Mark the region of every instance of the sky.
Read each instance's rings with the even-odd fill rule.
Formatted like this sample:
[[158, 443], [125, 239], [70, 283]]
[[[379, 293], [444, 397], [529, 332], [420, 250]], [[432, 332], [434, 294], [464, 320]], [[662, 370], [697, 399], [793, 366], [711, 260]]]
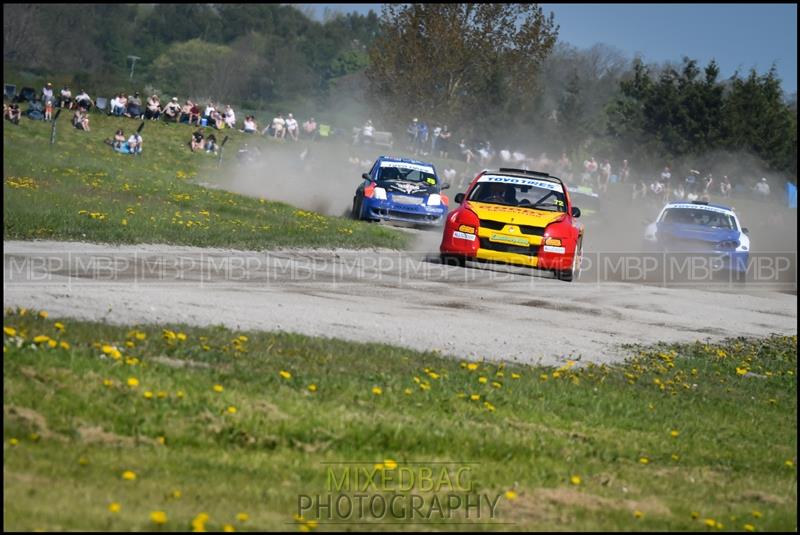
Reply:
[[[600, 42], [616, 48], [631, 58], [639, 54], [646, 63], [668, 61], [679, 63], [685, 55], [697, 60], [703, 68], [713, 57], [720, 68], [720, 79], [730, 78], [737, 69], [745, 76], [752, 67], [762, 75], [775, 63], [785, 93], [789, 94], [797, 92], [797, 4], [541, 4], [546, 14], [554, 12], [556, 23], [560, 25], [559, 40], [584, 50]], [[336, 11], [366, 13], [371, 9], [380, 14], [380, 4], [297, 4], [313, 6], [320, 20], [326, 7]]]

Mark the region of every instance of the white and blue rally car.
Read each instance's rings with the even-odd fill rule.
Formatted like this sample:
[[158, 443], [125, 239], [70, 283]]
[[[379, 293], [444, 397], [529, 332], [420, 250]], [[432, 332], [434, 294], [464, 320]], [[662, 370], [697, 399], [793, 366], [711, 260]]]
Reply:
[[747, 270], [750, 248], [750, 241], [747, 228], [742, 227], [735, 212], [729, 207], [702, 201], [673, 201], [664, 206], [655, 222], [646, 226], [644, 237], [646, 249], [669, 253], [681, 253], [706, 256], [713, 260], [717, 270], [730, 272], [742, 279]]

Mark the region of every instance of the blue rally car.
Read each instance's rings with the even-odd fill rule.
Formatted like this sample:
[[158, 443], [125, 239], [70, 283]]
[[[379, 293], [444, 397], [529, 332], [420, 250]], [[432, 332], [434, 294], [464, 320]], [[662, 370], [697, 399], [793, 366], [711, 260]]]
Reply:
[[433, 164], [410, 159], [380, 156], [375, 162], [369, 172], [362, 174], [363, 181], [358, 187], [353, 198], [352, 215], [354, 219], [375, 221], [380, 220], [398, 221], [433, 226], [442, 224], [448, 211], [448, 199], [441, 191], [451, 186], [441, 183]]
[[681, 201], [673, 201], [664, 206], [655, 222], [646, 227], [644, 239], [648, 249], [665, 252], [698, 255], [711, 258], [716, 269], [733, 273], [737, 279], [742, 280], [747, 270], [750, 247], [748, 229], [741, 226], [737, 216], [731, 208], [702, 201], [685, 202]]

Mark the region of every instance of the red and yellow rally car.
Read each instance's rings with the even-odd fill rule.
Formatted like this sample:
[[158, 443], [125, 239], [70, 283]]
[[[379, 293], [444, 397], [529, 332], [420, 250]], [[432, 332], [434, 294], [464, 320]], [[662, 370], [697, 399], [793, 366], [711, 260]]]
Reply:
[[458, 194], [454, 199], [460, 206], [447, 216], [440, 250], [443, 262], [464, 265], [465, 259], [523, 265], [553, 272], [560, 280], [571, 281], [579, 276], [582, 251], [583, 225], [575, 221], [580, 215], [580, 209], [572, 206], [567, 189], [559, 178], [541, 172], [502, 168], [497, 171], [484, 170], [472, 181], [465, 194]]

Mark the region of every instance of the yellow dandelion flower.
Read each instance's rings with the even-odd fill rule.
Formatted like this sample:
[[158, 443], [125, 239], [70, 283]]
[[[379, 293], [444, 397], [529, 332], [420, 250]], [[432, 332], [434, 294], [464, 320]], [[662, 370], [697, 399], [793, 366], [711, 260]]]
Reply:
[[283, 370], [282, 369], [279, 373], [281, 377], [288, 380], [289, 379], [292, 377], [291, 373], [287, 371]]
[[579, 475], [574, 475], [570, 477], [570, 483], [577, 486], [578, 485], [580, 485], [582, 481]]
[[236, 414], [237, 410], [238, 409], [234, 406], [230, 406], [227, 408], [227, 412], [231, 414]]
[[5, 335], [10, 336], [16, 336], [17, 332], [15, 328], [6, 326], [4, 326], [4, 331]]
[[108, 511], [112, 513], [118, 513], [121, 509], [121, 504], [117, 502], [111, 502], [108, 506]]
[[9, 445], [12, 446], [17, 446], [19, 442], [17, 438], [11, 438], [9, 441]]
[[159, 399], [163, 399], [167, 397], [168, 395], [168, 393], [164, 391], [158, 391], [157, 396]]
[[136, 476], [135, 472], [128, 470], [127, 470], [122, 473], [122, 479], [130, 481], [135, 480], [137, 476]]
[[375, 470], [380, 471], [384, 470], [385, 466], [381, 463], [375, 463], [373, 466]]
[[693, 512], [695, 511], [691, 512], [691, 518], [694, 519], [700, 518], [698, 517], [700, 516], [699, 512]]
[[55, 348], [58, 346], [58, 342], [56, 340], [50, 339], [47, 343], [49, 348]]
[[512, 379], [520, 379], [521, 377], [521, 375], [516, 373], [512, 373], [511, 376]]
[[505, 496], [509, 501], [513, 501], [517, 499], [518, 498], [518, 494], [513, 490], [509, 490], [505, 492]]
[[127, 383], [129, 387], [134, 388], [138, 387], [139, 383], [138, 379], [134, 377], [130, 377], [129, 379], [128, 377]]
[[487, 401], [485, 401], [484, 404], [488, 411], [489, 410], [491, 412], [495, 412], [496, 409], [494, 405]]
[[64, 331], [65, 328], [63, 324], [59, 322], [56, 322], [54, 325], [55, 328], [60, 331]]
[[743, 525], [743, 529], [746, 531], [750, 532], [754, 532], [755, 530], [755, 526], [751, 524], [748, 523]]
[[38, 313], [38, 316], [43, 319], [45, 319], [50, 315], [45, 311], [43, 310]]
[[786, 466], [790, 468], [794, 467], [794, 462], [791, 460], [786, 460], [785, 463]]
[[235, 529], [233, 525], [229, 524], [225, 524], [223, 527], [223, 531], [226, 532], [235, 532]]
[[146, 333], [142, 332], [136, 332], [134, 336], [136, 339], [142, 341], [146, 339]]
[[175, 489], [170, 493], [171, 498], [175, 499], [179, 499], [182, 497], [182, 493], [179, 489]]
[[644, 513], [638, 510], [637, 510], [633, 512], [635, 519], [641, 519], [644, 515]]
[[187, 335], [181, 332], [180, 332], [176, 334], [176, 338], [181, 341], [185, 341], [187, 339]]
[[428, 374], [431, 378], [435, 380], [439, 378], [440, 376], [440, 375], [434, 372], [429, 372]]
[[478, 368], [478, 364], [476, 363], [468, 363], [467, 365], [467, 369], [471, 371], [473, 371], [477, 369]]
[[736, 370], [737, 375], [745, 375], [748, 373], [749, 369], [745, 367], [737, 367]]
[[546, 374], [541, 374], [540, 376], [540, 380], [544, 381], [548, 380], [549, 376]]
[[405, 388], [404, 390], [404, 394], [407, 395], [411, 395], [412, 393], [412, 389], [408, 388]]
[[680, 432], [676, 430], [672, 430], [671, 432], [670, 430], [670, 436], [674, 438], [677, 438], [680, 434]]
[[380, 395], [382, 394], [382, 390], [380, 387], [376, 386], [371, 390], [374, 395]]
[[176, 392], [176, 397], [180, 399], [183, 399], [185, 395], [184, 391], [180, 390]]
[[150, 513], [150, 518], [153, 523], [157, 525], [164, 525], [167, 521], [167, 516], [165, 512], [161, 511], [155, 511]]
[[318, 521], [314, 520], [310, 520], [306, 522], [306, 526], [307, 526], [312, 529], [315, 529], [318, 525]]
[[502, 387], [502, 383], [494, 381], [493, 383], [492, 381], [492, 387], [496, 388], [500, 388]]
[[677, 461], [681, 458], [680, 457], [678, 454], [672, 454], [671, 457], [672, 460]]
[[89, 460], [88, 459], [84, 457], [80, 457], [78, 460], [79, 465], [84, 466], [88, 465], [89, 464]]
[[642, 464], [647, 464], [650, 462], [649, 459], [649, 458], [642, 456], [644, 457], [640, 457], [639, 462]]
[[488, 379], [485, 377], [482, 376], [478, 378], [479, 383], [484, 384], [488, 382]]
[[34, 336], [33, 341], [34, 343], [39, 344], [46, 343], [46, 342], [51, 339], [47, 336], [45, 335], [39, 335], [35, 337]]
[[559, 378], [561, 374], [560, 373], [559, 371], [556, 371], [552, 373], [552, 377], [555, 379]]
[[391, 470], [396, 469], [398, 465], [397, 462], [391, 459], [387, 459], [385, 460], [384, 461], [384, 465], [387, 470]]
[[236, 515], [236, 517], [237, 521], [242, 522], [246, 522], [249, 520], [249, 516], [247, 513], [241, 512]]
[[59, 344], [59, 346], [63, 349], [68, 350], [70, 349], [70, 345], [68, 342], [64, 341], [60, 341]]
[[316, 392], [318, 389], [317, 385], [315, 384], [311, 384], [307, 387], [310, 392]]
[[764, 515], [759, 511], [752, 511], [752, 516], [757, 519], [761, 518]]
[[153, 392], [149, 391], [145, 391], [143, 394], [144, 398], [147, 399], [152, 399], [154, 395], [153, 396]]
[[219, 393], [223, 392], [224, 389], [222, 385], [217, 384], [213, 386], [213, 391]]
[[708, 518], [704, 520], [704, 524], [708, 527], [712, 528], [716, 527], [717, 523], [716, 520], [709, 518]]
[[480, 395], [478, 394], [472, 394], [470, 397], [471, 400], [476, 401], [480, 399]]

